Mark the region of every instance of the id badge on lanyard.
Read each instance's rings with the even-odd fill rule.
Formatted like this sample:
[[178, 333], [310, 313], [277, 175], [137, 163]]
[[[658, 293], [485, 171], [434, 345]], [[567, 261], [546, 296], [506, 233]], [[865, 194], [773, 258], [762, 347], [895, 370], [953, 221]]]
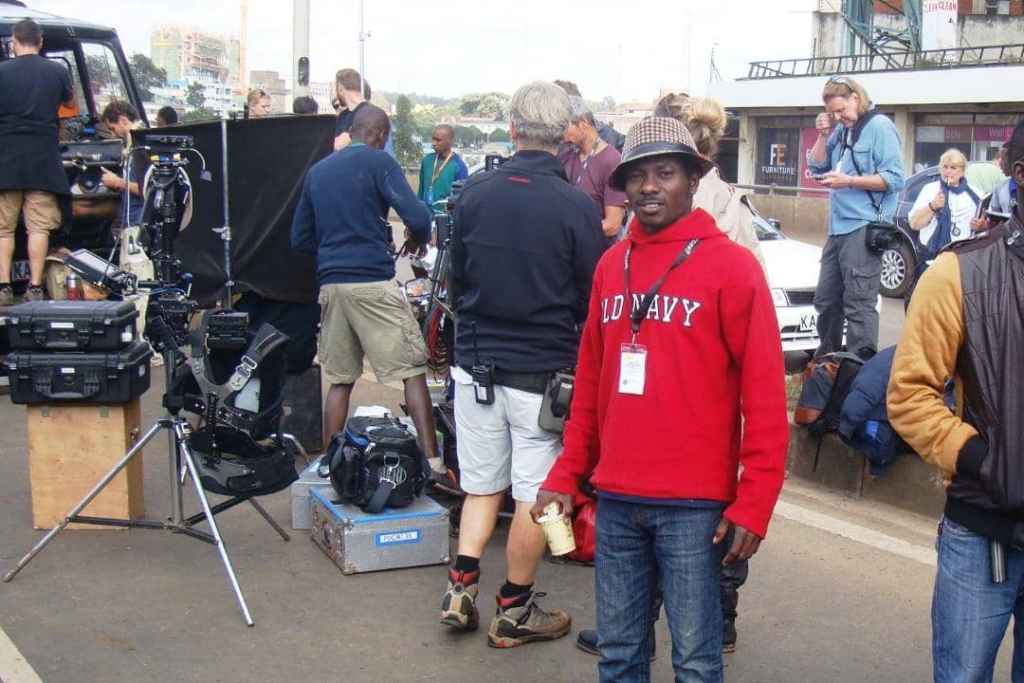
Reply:
[[645, 387], [647, 351], [646, 346], [629, 343], [621, 344], [619, 382], [618, 393], [637, 395], [643, 395]]
[[[692, 239], [684, 248], [664, 273], [653, 285], [650, 290], [643, 298], [638, 308], [630, 314], [632, 337], [631, 343], [620, 344], [620, 365], [618, 390], [620, 394], [644, 395], [646, 380], [646, 363], [648, 355], [647, 347], [636, 342], [641, 326], [669, 273], [684, 262], [699, 244], [700, 239]], [[629, 267], [632, 245], [629, 246], [624, 257], [624, 271], [623, 276], [626, 300], [631, 301], [629, 282]]]

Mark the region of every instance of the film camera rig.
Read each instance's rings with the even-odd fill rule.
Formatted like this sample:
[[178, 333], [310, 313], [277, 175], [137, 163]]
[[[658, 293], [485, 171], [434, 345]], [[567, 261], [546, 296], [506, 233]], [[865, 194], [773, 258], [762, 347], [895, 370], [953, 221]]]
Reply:
[[[188, 162], [184, 154], [194, 152], [202, 161], [202, 175], [207, 175], [202, 154], [193, 147], [193, 137], [183, 135], [145, 134], [145, 144], [135, 148], [132, 153], [147, 151], [151, 165], [145, 177], [145, 203], [142, 216], [142, 243], [155, 267], [155, 281], [140, 281], [89, 252], [73, 254], [67, 265], [93, 283], [105, 286], [119, 294], [130, 294], [142, 289], [150, 290], [145, 333], [151, 344], [163, 354], [166, 392], [162, 401], [168, 412], [151, 426], [87, 495], [3, 577], [8, 583], [70, 523], [165, 530], [189, 536], [216, 546], [246, 625], [254, 625], [214, 515], [248, 501], [286, 542], [291, 538], [252, 496], [258, 493], [236, 494], [232, 491], [212, 489], [233, 497], [212, 507], [205, 490], [212, 471], [220, 466], [227, 475], [252, 476], [252, 471], [218, 459], [218, 439], [229, 439], [237, 434], [219, 435], [213, 408], [207, 408], [204, 417], [208, 423], [214, 418], [212, 428], [196, 430], [180, 413], [197, 407], [180, 389], [180, 376], [190, 368], [180, 350], [191, 342], [195, 350], [197, 338], [190, 325], [199, 303], [189, 298], [191, 276], [183, 271], [181, 262], [175, 255], [174, 244], [181, 227], [191, 187], [183, 168]], [[100, 518], [80, 514], [162, 429], [168, 432], [171, 515], [164, 521]], [[203, 341], [206, 347], [235, 350], [245, 347], [248, 315], [228, 310], [204, 317]], [[184, 513], [184, 487], [189, 478], [203, 511], [187, 518]], [[193, 452], [193, 440], [203, 436], [202, 453]], [[238, 366], [251, 372], [256, 367], [245, 364], [245, 355]], [[196, 530], [195, 525], [206, 521], [210, 531]], [[294, 466], [287, 452], [290, 469], [294, 480]]]

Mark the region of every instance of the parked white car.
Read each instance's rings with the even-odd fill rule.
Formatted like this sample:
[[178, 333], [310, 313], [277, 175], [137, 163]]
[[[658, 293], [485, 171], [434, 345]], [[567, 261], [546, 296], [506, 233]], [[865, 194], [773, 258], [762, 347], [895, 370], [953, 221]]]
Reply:
[[[784, 353], [801, 351], [813, 353], [819, 345], [819, 339], [816, 329], [817, 315], [813, 305], [813, 300], [818, 279], [821, 251], [817, 246], [784, 236], [776, 227], [759, 215], [755, 214], [754, 223], [768, 272], [768, 277], [781, 335]], [[876, 302], [876, 310], [881, 311], [881, 295]]]

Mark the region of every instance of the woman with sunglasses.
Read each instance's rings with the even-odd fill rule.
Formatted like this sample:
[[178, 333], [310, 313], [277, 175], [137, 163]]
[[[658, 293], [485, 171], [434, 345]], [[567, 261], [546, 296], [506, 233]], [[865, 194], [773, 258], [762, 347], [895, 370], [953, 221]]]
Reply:
[[809, 168], [819, 182], [830, 189], [830, 220], [828, 238], [823, 250], [814, 304], [818, 315], [817, 326], [820, 342], [816, 355], [840, 351], [845, 327], [847, 350], [869, 358], [877, 349], [879, 316], [875, 307], [880, 286], [881, 252], [868, 242], [867, 225], [876, 221], [891, 222], [897, 204], [897, 194], [905, 182], [901, 139], [891, 120], [876, 112], [865, 89], [850, 77], [832, 76], [825, 85], [821, 96], [827, 110], [816, 117], [818, 138], [809, 154]]

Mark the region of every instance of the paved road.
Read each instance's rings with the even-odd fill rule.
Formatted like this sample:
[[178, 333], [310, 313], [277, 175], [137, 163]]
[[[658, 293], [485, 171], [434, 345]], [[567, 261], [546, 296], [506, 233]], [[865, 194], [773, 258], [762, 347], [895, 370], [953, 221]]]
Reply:
[[[440, 566], [344, 577], [301, 531], [286, 544], [245, 505], [221, 515], [221, 527], [257, 625], [247, 630], [212, 547], [164, 532], [103, 530], [65, 532], [10, 584], [0, 584], [0, 627], [46, 683], [120, 681], [389, 681], [595, 681], [595, 659], [574, 648], [573, 637], [505, 652], [487, 648], [485, 633], [454, 634], [435, 623], [445, 574]], [[753, 563], [750, 582], [742, 592], [739, 650], [726, 658], [729, 681], [838, 683], [929, 680], [929, 616], [935, 521], [788, 482], [768, 538]], [[42, 534], [32, 529], [23, 409], [2, 401], [0, 411], [5, 436], [0, 446], [0, 568], [7, 570]], [[575, 630], [594, 624], [592, 568], [543, 563], [537, 588], [549, 592], [546, 604], [563, 606], [575, 616]], [[147, 512], [154, 520], [166, 515], [166, 456], [162, 444], [149, 449], [145, 460]], [[481, 604], [485, 615], [501, 577], [503, 528], [484, 556]], [[356, 401], [396, 406], [401, 396], [397, 389], [360, 382]], [[654, 663], [654, 680], [671, 678], [667, 629], [658, 628], [659, 659]], [[268, 510], [280, 520], [289, 521], [289, 495], [284, 492], [263, 499]], [[0, 679], [14, 683], [11, 648], [0, 647]], [[144, 398], [146, 420], [158, 416], [158, 388]], [[1003, 654], [997, 678], [1008, 680], [1008, 657]]]

